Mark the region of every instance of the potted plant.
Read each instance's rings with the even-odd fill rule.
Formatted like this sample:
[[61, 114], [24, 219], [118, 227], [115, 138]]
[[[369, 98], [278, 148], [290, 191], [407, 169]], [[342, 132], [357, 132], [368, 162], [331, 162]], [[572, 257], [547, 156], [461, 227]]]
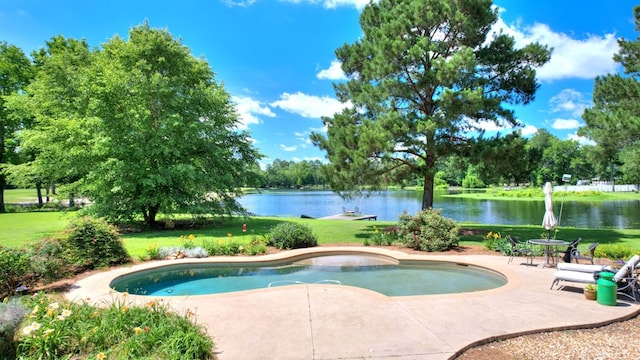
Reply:
[[597, 285], [595, 284], [587, 284], [584, 289], [584, 294], [586, 299], [591, 300], [596, 300], [597, 289]]

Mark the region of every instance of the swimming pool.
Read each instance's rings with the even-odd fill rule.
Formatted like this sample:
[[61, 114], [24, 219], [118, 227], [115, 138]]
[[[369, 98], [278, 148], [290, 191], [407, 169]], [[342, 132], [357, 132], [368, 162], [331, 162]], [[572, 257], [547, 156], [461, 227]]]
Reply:
[[388, 296], [401, 296], [443, 294], [480, 291], [499, 287], [507, 283], [506, 277], [495, 271], [481, 267], [457, 262], [437, 261], [421, 261], [401, 262], [389, 257], [360, 253], [359, 254], [317, 255], [297, 260], [284, 264], [262, 264], [202, 263], [168, 265], [151, 269], [139, 271], [118, 277], [110, 283], [110, 287], [117, 291], [138, 295], [155, 296], [182, 296], [216, 294], [289, 285], [312, 284], [327, 284], [353, 286], [372, 290]]

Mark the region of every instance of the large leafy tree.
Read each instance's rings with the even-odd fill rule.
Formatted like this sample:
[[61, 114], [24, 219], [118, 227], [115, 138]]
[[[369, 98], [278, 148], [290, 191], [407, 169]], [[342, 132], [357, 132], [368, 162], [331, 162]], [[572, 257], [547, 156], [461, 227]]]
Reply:
[[14, 182], [26, 186], [35, 186], [39, 189], [41, 184], [56, 184], [66, 186], [70, 193], [77, 189], [79, 182], [97, 160], [92, 155], [90, 143], [93, 135], [91, 123], [92, 118], [88, 116], [86, 85], [93, 54], [84, 40], [67, 39], [62, 36], [57, 36], [46, 42], [46, 47], [32, 54], [36, 73], [36, 77], [23, 94], [15, 94], [7, 99], [8, 107], [25, 117], [35, 118], [35, 124], [31, 127], [21, 131], [18, 138], [21, 142], [21, 154], [29, 160], [8, 169]]
[[12, 162], [12, 158], [18, 145], [15, 141], [15, 132], [25, 127], [25, 119], [20, 116], [8, 108], [5, 103], [5, 97], [24, 89], [32, 78], [33, 74], [32, 64], [21, 49], [13, 45], [10, 45], [5, 42], [0, 42], [0, 212], [5, 212], [4, 195], [4, 190], [6, 186], [6, 177], [5, 168]]
[[[621, 161], [623, 169], [631, 173], [640, 166], [640, 159], [637, 155], [640, 151], [640, 37], [633, 41], [622, 39], [618, 40], [620, 51], [614, 55], [614, 60], [622, 64], [624, 68], [624, 75], [618, 74], [611, 74], [600, 76], [595, 79], [593, 95], [593, 107], [585, 110], [583, 116], [586, 126], [579, 129], [579, 134], [590, 138], [596, 142], [599, 148], [600, 160], [609, 163], [612, 182], [614, 177], [616, 165]], [[636, 31], [640, 31], [640, 6], [635, 6], [634, 11]], [[638, 177], [631, 176], [630, 180], [640, 181]]]
[[338, 98], [345, 103], [350, 101], [353, 106], [325, 120], [327, 134], [312, 133], [313, 143], [328, 153], [331, 187], [340, 192], [357, 192], [367, 185], [379, 186], [389, 181], [389, 177], [417, 175], [424, 179], [423, 208], [433, 207], [434, 162], [439, 158], [451, 154], [468, 155], [467, 141], [474, 130], [478, 130], [479, 120], [518, 125], [514, 113], [504, 104], [525, 104], [531, 101], [538, 87], [535, 69], [549, 60], [550, 52], [546, 47], [536, 43], [517, 49], [513, 38], [507, 35], [490, 33], [499, 16], [489, 0], [382, 0], [365, 7], [359, 20], [364, 36], [353, 44], [346, 44], [335, 52], [349, 81], [335, 85]]
[[[55, 50], [42, 59], [44, 73], [29, 89], [29, 95], [39, 123], [29, 135], [30, 139], [38, 139], [44, 144], [38, 160], [48, 164], [59, 161], [70, 169], [68, 183], [76, 191], [89, 197], [94, 203], [91, 210], [112, 220], [121, 221], [142, 216], [149, 227], [155, 225], [157, 213], [222, 214], [240, 213], [244, 211], [235, 199], [240, 185], [251, 184], [251, 170], [260, 156], [250, 143], [247, 133], [237, 130], [238, 117], [229, 95], [215, 79], [207, 61], [191, 56], [190, 50], [165, 30], [153, 29], [146, 23], [130, 30], [128, 40], [115, 36], [98, 50], [90, 52], [85, 66], [74, 67], [64, 61], [73, 51], [62, 51], [62, 58]], [[44, 70], [49, 65], [62, 67], [61, 75], [73, 68], [66, 90], [75, 96], [60, 95], [60, 89], [42, 80], [50, 77], [51, 73]], [[50, 151], [61, 136], [69, 137], [58, 145], [64, 152]]]

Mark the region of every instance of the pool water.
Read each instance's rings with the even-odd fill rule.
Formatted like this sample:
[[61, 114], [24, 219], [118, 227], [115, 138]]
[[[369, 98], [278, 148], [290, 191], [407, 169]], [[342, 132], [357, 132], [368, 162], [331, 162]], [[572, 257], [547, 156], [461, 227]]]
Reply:
[[311, 258], [281, 266], [243, 266], [209, 263], [172, 265], [141, 271], [115, 279], [110, 285], [114, 290], [138, 295], [159, 296], [177, 296], [215, 294], [289, 285], [318, 283], [353, 286], [368, 289], [390, 296], [398, 296], [442, 294], [479, 291], [500, 287], [508, 282], [504, 276], [494, 271], [478, 267], [450, 262], [422, 262], [418, 265], [399, 265], [395, 262], [385, 258], [363, 255], [332, 255]]

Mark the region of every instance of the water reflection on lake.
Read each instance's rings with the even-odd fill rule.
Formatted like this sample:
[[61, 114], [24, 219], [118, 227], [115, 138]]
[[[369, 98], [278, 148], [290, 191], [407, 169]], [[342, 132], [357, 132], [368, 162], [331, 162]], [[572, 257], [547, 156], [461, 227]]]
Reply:
[[[246, 194], [238, 201], [253, 214], [264, 216], [299, 217], [304, 214], [313, 217], [322, 217], [342, 213], [344, 208], [351, 210], [357, 207], [362, 214], [377, 215], [378, 220], [396, 221], [402, 212], [416, 213], [421, 208], [421, 192], [409, 191], [387, 191], [374, 194], [370, 197], [347, 200], [341, 198], [331, 191], [290, 191], [263, 191], [259, 194]], [[448, 192], [436, 192], [433, 208], [441, 210], [442, 214], [457, 221], [490, 224], [512, 224], [516, 225], [541, 223], [544, 212], [544, 201], [503, 201], [450, 197], [444, 196]], [[640, 228], [640, 201], [575, 202], [564, 201], [560, 216], [561, 199], [554, 199], [554, 212], [561, 222], [561, 226], [588, 228], [610, 227], [635, 229]]]

